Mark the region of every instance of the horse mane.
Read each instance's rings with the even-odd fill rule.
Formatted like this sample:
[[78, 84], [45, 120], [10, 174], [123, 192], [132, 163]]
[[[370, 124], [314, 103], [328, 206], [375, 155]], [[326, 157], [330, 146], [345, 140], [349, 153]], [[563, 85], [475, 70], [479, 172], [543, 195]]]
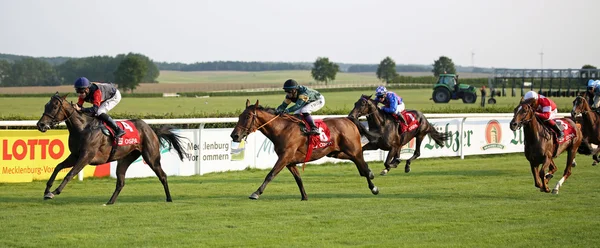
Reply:
[[[271, 114], [276, 114], [276, 109], [271, 107], [263, 107], [262, 105], [258, 105], [256, 109], [257, 110], [258, 110], [270, 113]], [[253, 105], [248, 106], [251, 107], [255, 105]]]

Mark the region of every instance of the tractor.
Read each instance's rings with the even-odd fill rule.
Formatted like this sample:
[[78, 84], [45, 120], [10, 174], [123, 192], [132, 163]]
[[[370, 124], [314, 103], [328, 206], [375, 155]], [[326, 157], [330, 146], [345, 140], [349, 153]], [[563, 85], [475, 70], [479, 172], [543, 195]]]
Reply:
[[472, 86], [463, 84], [457, 84], [457, 75], [453, 74], [440, 74], [437, 82], [434, 86], [432, 96], [432, 100], [436, 103], [448, 103], [452, 99], [461, 99], [465, 103], [475, 103], [477, 99], [476, 89]]

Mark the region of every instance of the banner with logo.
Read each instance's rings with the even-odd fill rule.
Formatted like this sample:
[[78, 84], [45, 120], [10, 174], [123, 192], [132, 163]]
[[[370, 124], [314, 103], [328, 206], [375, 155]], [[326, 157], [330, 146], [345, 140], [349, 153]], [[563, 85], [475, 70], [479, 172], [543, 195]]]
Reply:
[[[70, 153], [68, 146], [68, 130], [50, 130], [44, 133], [34, 130], [0, 130], [0, 148], [2, 159], [0, 162], [0, 182], [30, 182], [33, 180], [47, 180], [51, 175], [58, 163], [67, 158]], [[96, 168], [88, 166], [84, 168], [84, 176], [107, 176], [109, 173], [104, 173], [96, 172]], [[58, 173], [56, 180], [62, 180], [70, 170], [70, 168], [65, 168]], [[106, 165], [103, 169], [108, 168]]]

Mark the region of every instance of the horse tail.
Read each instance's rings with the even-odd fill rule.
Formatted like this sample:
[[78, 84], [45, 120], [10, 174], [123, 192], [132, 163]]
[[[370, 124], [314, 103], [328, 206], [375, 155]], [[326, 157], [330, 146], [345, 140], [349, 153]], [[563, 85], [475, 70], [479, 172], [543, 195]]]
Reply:
[[431, 124], [429, 121], [424, 118], [423, 118], [427, 125], [427, 133], [435, 142], [438, 146], [444, 146], [444, 142], [448, 140], [450, 137], [447, 133], [443, 133], [436, 130], [435, 125]]
[[152, 128], [155, 133], [158, 137], [162, 145], [168, 144], [170, 149], [174, 148], [177, 152], [181, 160], [183, 161], [184, 157], [187, 155], [184, 150], [183, 144], [181, 143], [181, 139], [182, 139], [186, 138], [172, 132], [171, 130], [176, 128], [175, 127], [167, 125], [166, 125], [159, 128]]
[[358, 119], [350, 117], [347, 117], [347, 119], [349, 119], [356, 125], [358, 129], [360, 134], [365, 136], [369, 141], [369, 142], [376, 143], [378, 139], [382, 138], [380, 137], [382, 136], [378, 134], [370, 131], [358, 121]]

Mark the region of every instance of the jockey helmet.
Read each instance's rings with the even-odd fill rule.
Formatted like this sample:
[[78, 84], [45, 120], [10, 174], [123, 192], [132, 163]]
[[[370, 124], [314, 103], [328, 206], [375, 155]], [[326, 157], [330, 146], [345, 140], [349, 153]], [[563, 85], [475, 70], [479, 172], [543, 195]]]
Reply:
[[376, 90], [376, 96], [378, 97], [382, 97], [387, 93], [387, 89], [383, 86], [379, 86]]
[[74, 88], [89, 88], [91, 84], [90, 85], [90, 81], [87, 78], [83, 77], [81, 77], [77, 79], [74, 84]]
[[591, 78], [588, 82], [587, 87], [590, 87], [591, 88], [596, 86], [596, 81], [592, 79]]
[[289, 89], [297, 89], [298, 87], [298, 83], [296, 81], [292, 79], [289, 79], [284, 83], [283, 88], [284, 90]]
[[537, 100], [539, 97], [539, 95], [534, 91], [530, 91], [526, 93], [524, 97], [524, 100], [527, 100], [532, 98]]

